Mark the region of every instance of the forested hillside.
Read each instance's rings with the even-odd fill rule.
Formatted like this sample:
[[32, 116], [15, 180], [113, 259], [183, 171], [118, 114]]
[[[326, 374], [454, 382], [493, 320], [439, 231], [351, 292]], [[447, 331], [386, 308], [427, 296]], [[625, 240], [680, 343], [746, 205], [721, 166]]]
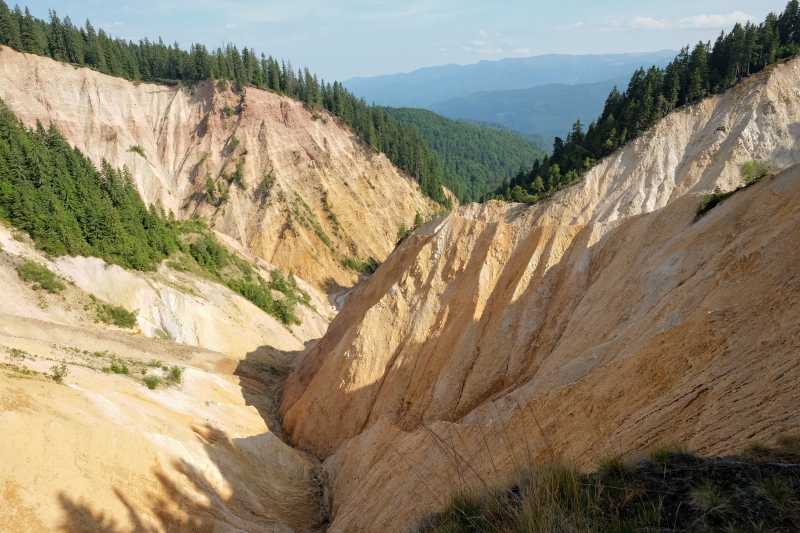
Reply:
[[295, 70], [290, 63], [260, 54], [246, 47], [239, 50], [234, 44], [211, 51], [201, 44], [193, 44], [188, 51], [181, 49], [178, 44], [166, 45], [159, 39], [156, 43], [145, 39], [137, 43], [111, 37], [101, 29], [95, 29], [88, 20], [84, 27], [75, 26], [68, 16], [62, 20], [52, 10], [49, 22], [33, 17], [27, 8], [10, 10], [4, 0], [0, 0], [0, 43], [21, 51], [50, 57], [57, 60], [90, 67], [104, 73], [129, 79], [168, 83], [191, 83], [203, 80], [230, 80], [239, 89], [248, 85], [275, 91], [302, 101], [312, 108], [324, 108], [348, 124], [365, 143], [387, 155], [392, 162], [418, 181], [424, 193], [441, 204], [448, 204], [441, 186], [442, 180], [441, 164], [416, 131], [393, 120], [384, 109], [370, 105], [350, 93], [339, 82], [327, 83], [306, 69]]
[[739, 81], [782, 59], [795, 55], [800, 49], [800, 2], [791, 0], [781, 15], [770, 14], [760, 26], [750, 23], [745, 25], [737, 24], [727, 35], [723, 32], [713, 44], [700, 42], [692, 49], [684, 48], [672, 62], [664, 68], [639, 69], [633, 75], [625, 92], [612, 90], [598, 119], [585, 128], [579, 119], [566, 139], [556, 138], [551, 156], [535, 163], [530, 172], [520, 174], [496, 192], [495, 196], [521, 202], [535, 202], [575, 182], [599, 160], [637, 137], [674, 109], [698, 102], [707, 96], [724, 92]]
[[178, 249], [178, 236], [173, 226], [157, 210], [145, 207], [126, 170], [118, 171], [105, 164], [100, 172], [76, 149], [71, 148], [55, 128], [44, 129], [41, 124], [33, 131], [26, 130], [0, 101], [0, 216], [31, 235], [39, 248], [52, 255], [95, 256], [112, 263], [139, 270], [153, 270], [160, 261]]
[[438, 103], [430, 107], [433, 111], [449, 118], [497, 124], [531, 138], [536, 137], [546, 139], [546, 145], [551, 147], [554, 137], [565, 135], [578, 117], [586, 124], [597, 117], [603, 108], [606, 97], [615, 86], [624, 87], [630, 75], [624, 78], [587, 84], [551, 84], [516, 90], [480, 92]]
[[530, 168], [533, 162], [545, 156], [545, 152], [521, 135], [504, 129], [461, 121], [450, 120], [427, 110], [407, 108], [386, 108], [389, 114], [403, 124], [413, 126], [442, 160], [445, 185], [452, 190], [461, 202], [476, 201], [499, 186], [522, 169]]

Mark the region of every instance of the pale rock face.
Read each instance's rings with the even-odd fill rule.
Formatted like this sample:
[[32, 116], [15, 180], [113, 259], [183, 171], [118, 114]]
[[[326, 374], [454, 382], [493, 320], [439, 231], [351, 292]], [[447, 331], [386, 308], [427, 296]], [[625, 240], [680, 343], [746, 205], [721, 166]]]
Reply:
[[[530, 464], [559, 455], [587, 467], [610, 455], [634, 454], [660, 444], [679, 442], [702, 453], [727, 453], [799, 428], [800, 278], [795, 274], [800, 256], [800, 169], [800, 151], [800, 60], [775, 66], [723, 95], [671, 114], [644, 136], [603, 161], [581, 182], [534, 207], [493, 203], [460, 207], [445, 219], [431, 223], [401, 245], [372, 278], [356, 289], [321, 341], [309, 351], [286, 384], [281, 408], [287, 433], [295, 444], [323, 457], [333, 486], [332, 531], [399, 531], [413, 526], [421, 517], [442, 507], [456, 490], [503, 482]], [[759, 158], [787, 171], [740, 192], [696, 221], [701, 197], [717, 188], [729, 190], [740, 184], [739, 164]]]
[[[435, 208], [421, 193], [416, 183], [402, 174], [382, 155], [366, 149], [348, 129], [329, 113], [306, 110], [301, 102], [249, 87], [243, 97], [209, 83], [183, 88], [132, 82], [0, 47], [0, 97], [25, 124], [55, 124], [68, 140], [98, 164], [104, 159], [116, 167], [127, 166], [144, 200], [184, 218], [195, 214], [208, 218], [215, 229], [232, 237], [255, 255], [322, 288], [353, 285], [358, 276], [340, 265], [344, 257], [385, 259], [395, 245], [400, 224], [411, 225], [417, 212], [427, 218]], [[231, 185], [225, 202], [217, 207], [205, 199], [206, 178], [228, 190], [227, 176], [232, 175], [239, 164], [242, 170], [243, 186]]]
[[[32, 243], [17, 241], [8, 228], [0, 223], [0, 274], [6, 281], [4, 285], [7, 297], [0, 299], [0, 312], [69, 325], [84, 325], [92, 322], [93, 310], [81, 313], [78, 305], [41, 305], [40, 298], [32, 298], [30, 289], [19, 278], [7, 262], [9, 258], [31, 259], [46, 266], [53, 272], [75, 284], [76, 288], [105, 302], [136, 312], [138, 332], [148, 337], [168, 339], [175, 342], [241, 357], [265, 345], [287, 352], [301, 351], [307, 342], [322, 336], [335, 313], [327, 302], [328, 297], [301, 281], [297, 283], [311, 295], [311, 305], [295, 307], [302, 324], [287, 327], [242, 297], [220, 284], [173, 270], [164, 265], [155, 273], [130, 271], [96, 258], [78, 257], [48, 258], [33, 248]], [[258, 267], [263, 278], [269, 279], [268, 269]]]

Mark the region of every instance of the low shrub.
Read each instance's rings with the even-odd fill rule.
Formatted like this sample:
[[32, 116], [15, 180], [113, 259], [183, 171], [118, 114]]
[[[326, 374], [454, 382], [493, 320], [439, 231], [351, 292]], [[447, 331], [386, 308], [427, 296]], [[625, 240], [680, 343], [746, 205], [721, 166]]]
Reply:
[[182, 384], [183, 369], [177, 366], [171, 366], [167, 374], [166, 380], [172, 384]]
[[97, 319], [101, 322], [117, 326], [122, 328], [131, 329], [136, 326], [136, 313], [128, 310], [120, 306], [116, 306], [111, 304], [97, 303]]
[[706, 214], [715, 207], [723, 202], [734, 194], [736, 190], [732, 191], [726, 192], [717, 192], [710, 194], [704, 196], [697, 212], [696, 218], [700, 218]]
[[135, 153], [142, 157], [146, 159], [146, 154], [143, 147], [142, 146], [137, 144], [138, 145], [133, 145], [129, 148], [129, 152]]
[[738, 192], [751, 186], [770, 174], [772, 172], [771, 167], [767, 162], [756, 160], [752, 160], [741, 165], [740, 170], [740, 174], [745, 184], [731, 191], [726, 192], [716, 191], [710, 195], [705, 195], [697, 211], [696, 220], [700, 218], [717, 206]]
[[35, 290], [44, 290], [53, 294], [58, 293], [65, 289], [66, 285], [60, 280], [60, 278], [44, 266], [31, 260], [27, 260], [17, 268], [17, 273], [24, 282], [31, 283]]
[[740, 174], [747, 185], [754, 183], [771, 173], [771, 167], [767, 162], [759, 160], [752, 160], [745, 163], [740, 166]]
[[377, 270], [380, 264], [374, 257], [370, 257], [366, 260], [360, 260], [359, 258], [347, 256], [342, 260], [342, 264], [344, 267], [363, 275], [371, 275]]
[[412, 234], [414, 230], [413, 228], [408, 228], [405, 224], [401, 224], [398, 230], [397, 239], [397, 244], [400, 244], [402, 242]]
[[54, 382], [58, 383], [62, 383], [64, 379], [69, 373], [69, 369], [63, 361], [62, 363], [51, 366], [49, 375]]
[[127, 375], [131, 372], [125, 362], [117, 358], [113, 358], [110, 365], [106, 370], [107, 372], [117, 374], [123, 375]]
[[148, 375], [143, 378], [144, 385], [145, 384], [149, 390], [155, 390], [162, 382], [162, 378], [156, 375]]

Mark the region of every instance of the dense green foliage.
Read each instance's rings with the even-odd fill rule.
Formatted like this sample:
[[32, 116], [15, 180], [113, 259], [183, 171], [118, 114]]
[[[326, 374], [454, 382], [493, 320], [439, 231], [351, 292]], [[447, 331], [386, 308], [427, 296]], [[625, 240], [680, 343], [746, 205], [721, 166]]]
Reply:
[[454, 499], [443, 513], [430, 518], [419, 530], [431, 533], [555, 533], [579, 531], [591, 533], [657, 531], [690, 531], [694, 532], [751, 531], [788, 532], [800, 530], [800, 440], [785, 437], [777, 449], [753, 448], [741, 456], [718, 458], [699, 457], [685, 452], [665, 450], [654, 452], [650, 459], [629, 465], [617, 460], [608, 461], [595, 473], [583, 474], [571, 468], [557, 465], [540, 466], [523, 476], [519, 483], [507, 489], [462, 495]]
[[635, 72], [625, 93], [613, 90], [607, 99], [601, 116], [586, 129], [580, 121], [576, 122], [566, 140], [556, 137], [552, 154], [549, 158], [535, 164], [530, 172], [519, 174], [497, 191], [496, 196], [515, 201], [533, 202], [575, 182], [600, 159], [639, 136], [668, 113], [681, 106], [698, 102], [708, 95], [722, 93], [744, 78], [760, 71], [783, 58], [795, 55], [800, 49], [800, 2], [791, 0], [781, 15], [770, 14], [762, 24], [737, 24], [727, 35], [723, 32], [714, 44], [699, 42], [691, 52], [687, 46], [666, 68], [639, 69]]
[[0, 43], [25, 52], [48, 56], [57, 60], [90, 67], [104, 73], [129, 79], [168, 83], [185, 82], [191, 83], [203, 80], [231, 80], [238, 89], [248, 85], [275, 91], [303, 101], [310, 107], [324, 108], [348, 124], [367, 145], [386, 154], [392, 162], [418, 181], [424, 193], [441, 204], [448, 204], [442, 189], [441, 165], [414, 128], [398, 123], [384, 109], [370, 105], [350, 93], [338, 82], [328, 83], [311, 74], [308, 69], [294, 70], [290, 63], [282, 62], [245, 47], [241, 51], [233, 44], [210, 52], [204, 45], [195, 44], [185, 51], [178, 46], [144, 40], [137, 42], [112, 38], [101, 29], [97, 30], [87, 21], [84, 27], [75, 26], [68, 17], [61, 19], [51, 10], [49, 22], [32, 17], [27, 8], [24, 12], [17, 7], [11, 11], [4, 1], [0, 0]]
[[60, 278], [44, 266], [34, 261], [27, 260], [17, 268], [17, 272], [21, 279], [26, 282], [32, 284], [33, 288], [37, 290], [41, 289], [53, 294], [58, 293], [65, 289], [66, 285], [62, 282]]
[[118, 171], [105, 164], [101, 172], [77, 150], [70, 147], [55, 128], [44, 129], [41, 125], [32, 130], [25, 129], [12, 113], [0, 101], [0, 217], [30, 234], [39, 248], [52, 255], [96, 256], [112, 263], [139, 270], [151, 270], [164, 258], [178, 248], [176, 233], [165, 219], [154, 210], [145, 207], [126, 170]]
[[450, 120], [430, 111], [407, 108], [398, 109], [386, 108], [390, 115], [400, 122], [415, 127], [434, 152], [438, 155], [443, 165], [444, 183], [461, 202], [477, 201], [488, 193], [495, 190], [506, 180], [512, 177], [522, 169], [530, 168], [534, 161], [545, 156], [543, 151], [523, 136], [508, 130], [461, 121]]

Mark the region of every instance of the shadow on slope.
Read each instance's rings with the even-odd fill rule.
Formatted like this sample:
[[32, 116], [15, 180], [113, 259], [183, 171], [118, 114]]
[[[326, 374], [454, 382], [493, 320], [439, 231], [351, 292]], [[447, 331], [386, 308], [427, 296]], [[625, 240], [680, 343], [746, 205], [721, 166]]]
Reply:
[[252, 532], [317, 531], [325, 522], [325, 512], [320, 506], [322, 493], [318, 464], [314, 459], [294, 450], [284, 443], [276, 409], [276, 397], [295, 357], [301, 352], [282, 352], [269, 347], [262, 347], [248, 354], [239, 364], [235, 373], [239, 377], [242, 393], [246, 404], [255, 408], [271, 431], [245, 438], [232, 438], [225, 432], [209, 424], [191, 428], [206, 453], [208, 463], [199, 465], [183, 459], [175, 460], [166, 466], [160, 464], [153, 468], [151, 475], [131, 482], [148, 487], [146, 491], [127, 491], [120, 482], [114, 490], [115, 497], [127, 509], [127, 523], [123, 523], [108, 512], [94, 507], [91, 501], [79, 500], [64, 492], [59, 495], [59, 502], [64, 514], [60, 530], [67, 532], [136, 533], [217, 531], [221, 528]]
[[[605, 456], [639, 452], [669, 441], [682, 441], [703, 455], [726, 454], [797, 428], [797, 315], [800, 278], [786, 274], [796, 258], [800, 166], [750, 188], [701, 221], [694, 222], [700, 196], [686, 196], [657, 211], [618, 221], [598, 238], [594, 227], [535, 227], [514, 242], [515, 249], [502, 258], [494, 288], [480, 308], [474, 279], [499, 226], [467, 226], [468, 235], [453, 222], [449, 230], [460, 245], [477, 242], [463, 264], [442, 257], [443, 302], [433, 316], [422, 316], [431, 273], [424, 270], [410, 282], [418, 291], [398, 297], [397, 307], [414, 304], [402, 321], [392, 321], [380, 310], [367, 314], [397, 280], [385, 274], [397, 265], [390, 261], [354, 297], [293, 378], [294, 401], [286, 404], [287, 429], [298, 444], [332, 458], [334, 504], [333, 529], [355, 530], [367, 523], [392, 530], [437, 504], [460, 487], [496, 482], [529, 458], [538, 463], [549, 447], [586, 467]], [[432, 324], [422, 346], [415, 322]], [[411, 244], [399, 248], [399, 253], [411, 252]], [[393, 336], [385, 342], [381, 336], [387, 329]], [[562, 231], [572, 240], [557, 238]]]

